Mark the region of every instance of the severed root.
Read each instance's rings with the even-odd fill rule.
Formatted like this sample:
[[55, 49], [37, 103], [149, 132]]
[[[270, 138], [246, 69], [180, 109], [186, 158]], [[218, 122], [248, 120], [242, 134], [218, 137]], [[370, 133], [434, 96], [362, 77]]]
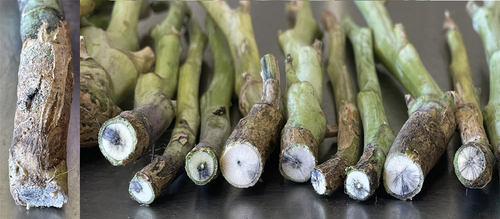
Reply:
[[287, 179], [297, 182], [304, 182], [310, 179], [314, 167], [317, 163], [318, 145], [324, 140], [326, 129], [326, 119], [321, 108], [322, 94], [323, 67], [321, 63], [321, 41], [316, 40], [322, 36], [322, 32], [314, 19], [309, 2], [290, 2], [286, 8], [297, 16], [295, 27], [279, 34], [278, 39], [283, 52], [287, 55], [286, 63], [287, 81], [287, 90], [283, 98], [287, 121], [281, 136], [281, 150], [279, 163], [280, 173]]
[[415, 101], [407, 94], [409, 112], [413, 112], [403, 126], [395, 140], [384, 165], [384, 185], [387, 192], [391, 195], [402, 200], [412, 199], [421, 190], [425, 177], [432, 168], [437, 162], [446, 149], [447, 145], [453, 134], [456, 126], [453, 114], [453, 96], [452, 92], [446, 92], [442, 98], [438, 100], [425, 100], [427, 96], [423, 96]]
[[454, 163], [455, 173], [462, 184], [468, 188], [482, 188], [491, 181], [495, 160], [491, 145], [490, 145], [483, 127], [483, 117], [480, 110], [480, 103], [479, 98], [480, 94], [480, 90], [474, 86], [471, 74], [471, 70], [465, 46], [462, 39], [462, 36], [457, 26], [451, 18], [447, 10], [445, 13], [446, 18], [443, 27], [447, 30], [446, 35], [452, 56], [452, 61], [450, 65], [450, 70], [456, 95], [455, 104], [455, 116], [463, 145], [459, 148], [455, 154]]
[[279, 108], [280, 100], [279, 70], [277, 60], [271, 55], [266, 55], [261, 59], [262, 77], [264, 82], [263, 93], [260, 101], [254, 105], [247, 116], [241, 119], [229, 138], [226, 143], [220, 159], [220, 165], [221, 171], [225, 179], [232, 185], [239, 188], [247, 188], [255, 185], [262, 173], [264, 168], [265, 162], [272, 152], [282, 126], [282, 115]]
[[17, 205], [40, 207], [56, 207], [61, 208], [68, 199], [68, 192], [66, 154], [66, 144], [70, 115], [71, 98], [73, 89], [73, 74], [72, 57], [69, 26], [63, 15], [63, 10], [58, 1], [49, 0], [41, 2], [28, 0], [20, 2], [21, 18], [21, 36], [23, 43], [20, 58], [17, 95], [18, 99], [14, 122], [13, 140], [8, 152], [9, 177], [10, 191], [14, 200]]
[[149, 146], [155, 143], [158, 138], [163, 134], [170, 124], [175, 116], [175, 109], [173, 103], [170, 98], [174, 95], [177, 89], [178, 65], [182, 49], [178, 30], [182, 27], [184, 17], [190, 12], [184, 2], [172, 2], [169, 14], [162, 23], [154, 27], [151, 32], [156, 44], [157, 56], [155, 71], [140, 76], [135, 87], [134, 106], [133, 110], [125, 111], [116, 117], [107, 121], [103, 124], [99, 133], [99, 147], [104, 156], [114, 165], [124, 165], [134, 160], [138, 159]]

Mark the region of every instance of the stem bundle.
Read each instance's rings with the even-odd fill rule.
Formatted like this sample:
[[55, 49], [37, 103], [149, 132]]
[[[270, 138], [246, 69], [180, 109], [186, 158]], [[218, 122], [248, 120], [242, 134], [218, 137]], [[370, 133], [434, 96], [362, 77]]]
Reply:
[[452, 92], [443, 93], [422, 64], [416, 50], [407, 38], [403, 26], [397, 23], [394, 27], [382, 2], [356, 2], [366, 21], [373, 30], [375, 42], [374, 48], [377, 55], [387, 68], [400, 82], [410, 95], [406, 96], [409, 117], [398, 134], [387, 156], [384, 167], [384, 186], [389, 194], [401, 200], [411, 199], [420, 192], [425, 177], [443, 154], [453, 134], [456, 127], [453, 111], [454, 107]]
[[196, 23], [195, 19], [190, 19], [188, 29], [190, 40], [190, 44], [186, 61], [181, 67], [179, 71], [179, 85], [177, 97], [177, 114], [175, 126], [172, 132], [170, 141], [162, 155], [155, 157], [151, 163], [136, 173], [129, 186], [129, 193], [133, 199], [142, 204], [150, 204], [182, 173], [186, 155], [194, 146], [199, 125], [199, 113], [198, 94], [202, 60], [207, 39]]
[[231, 55], [225, 37], [221, 31], [215, 24], [211, 18], [207, 17], [205, 22], [210, 45], [214, 59], [214, 75], [211, 83], [206, 93], [204, 93], [200, 100], [201, 106], [201, 129], [200, 142], [196, 146], [186, 157], [185, 168], [188, 176], [196, 185], [203, 185], [208, 183], [217, 177], [219, 172], [219, 165], [218, 161], [222, 151], [224, 144], [231, 132], [231, 126], [229, 112], [229, 108], [231, 104], [231, 97], [234, 81], [234, 69], [231, 60]]
[[[326, 126], [326, 118], [321, 108], [322, 96], [322, 78], [323, 67], [321, 61], [321, 41], [314, 39], [321, 38], [322, 33], [312, 14], [309, 2], [292, 2], [286, 5], [289, 13], [295, 13], [297, 21], [294, 28], [279, 34], [278, 40], [282, 50], [287, 56], [285, 67], [287, 76], [287, 90], [283, 98], [287, 121], [286, 125], [282, 131], [281, 148], [279, 163], [280, 172], [287, 179], [297, 182], [305, 182], [311, 177], [311, 173], [317, 162], [318, 150], [318, 146], [323, 140], [325, 136]], [[314, 47], [310, 46], [314, 41]]]
[[473, 21], [474, 29], [478, 32], [482, 39], [489, 66], [490, 74], [490, 95], [488, 103], [484, 109], [483, 113], [489, 138], [495, 152], [498, 160], [500, 160], [500, 78], [500, 25], [498, 20], [500, 15], [500, 2], [494, 1], [485, 1], [483, 6], [481, 8], [473, 2], [469, 2], [467, 5], [467, 10]]
[[348, 36], [352, 43], [355, 55], [358, 83], [360, 90], [358, 94], [358, 105], [360, 109], [361, 119], [363, 123], [364, 141], [364, 149], [363, 154], [357, 164], [346, 169], [345, 192], [352, 198], [358, 200], [366, 200], [372, 196], [378, 188], [386, 156], [395, 138], [394, 134], [389, 126], [383, 105], [380, 87], [375, 68], [371, 32], [369, 28], [359, 28], [350, 17], [346, 16], [342, 22]]
[[67, 169], [66, 160], [66, 144], [70, 115], [71, 98], [73, 89], [73, 74], [72, 57], [69, 26], [63, 15], [63, 10], [58, 0], [28, 1], [20, 1], [21, 19], [21, 36], [23, 44], [18, 75], [17, 105], [14, 123], [13, 141], [9, 151], [9, 171], [10, 191], [17, 205], [41, 207], [61, 207], [68, 199]]
[[454, 163], [455, 173], [462, 184], [468, 188], [482, 188], [491, 181], [495, 159], [491, 146], [487, 138], [486, 133], [483, 127], [483, 118], [480, 110], [479, 89], [475, 87], [472, 79], [468, 56], [462, 38], [462, 36], [457, 26], [446, 11], [446, 19], [443, 25], [447, 31], [446, 35], [451, 52], [452, 58], [450, 69], [456, 94], [455, 109], [455, 118], [460, 132], [463, 145], [455, 152]]
[[141, 75], [138, 80], [136, 85], [133, 110], [122, 112], [116, 117], [105, 122], [102, 126], [99, 132], [99, 146], [104, 156], [114, 165], [124, 165], [139, 158], [147, 148], [155, 142], [168, 127], [172, 121], [175, 115], [175, 110], [171, 99], [174, 95], [177, 89], [178, 65], [182, 49], [178, 30], [182, 27], [184, 17], [190, 13], [184, 2], [172, 2], [169, 13], [165, 20], [160, 24], [154, 27], [151, 33], [153, 40], [154, 38], [157, 54], [157, 62], [154, 73], [149, 73]]
[[262, 90], [262, 83], [260, 75], [260, 67], [259, 60], [260, 58], [257, 45], [255, 40], [249, 11], [250, 9], [250, 3], [246, 1], [242, 1], [239, 8], [236, 10], [231, 9], [229, 5], [224, 1], [200, 1], [201, 5], [204, 7], [208, 14], [213, 20], [225, 35], [228, 42], [232, 57], [235, 71], [235, 79], [234, 90], [239, 98], [239, 108], [243, 115], [247, 115], [254, 104], [260, 101]]
[[328, 160], [314, 168], [311, 177], [311, 182], [316, 192], [322, 195], [329, 195], [338, 188], [343, 185], [346, 174], [345, 169], [349, 166], [354, 165], [358, 160], [361, 154], [360, 145], [360, 119], [355, 100], [356, 94], [348, 71], [345, 65], [345, 33], [343, 28], [337, 21], [334, 15], [325, 10], [322, 17], [322, 22], [329, 33], [330, 41], [330, 49], [329, 64], [327, 72], [332, 84], [334, 91], [338, 122], [337, 153]]

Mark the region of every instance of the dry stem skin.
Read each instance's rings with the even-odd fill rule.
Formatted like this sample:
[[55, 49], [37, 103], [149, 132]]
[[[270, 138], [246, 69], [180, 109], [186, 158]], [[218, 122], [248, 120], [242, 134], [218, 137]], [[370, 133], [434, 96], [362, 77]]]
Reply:
[[228, 110], [231, 104], [231, 98], [234, 81], [234, 69], [231, 60], [231, 55], [224, 34], [216, 25], [210, 17], [207, 17], [205, 22], [210, 44], [214, 59], [214, 75], [209, 88], [200, 100], [201, 104], [201, 127], [200, 142], [186, 157], [186, 161], [185, 168], [188, 176], [196, 185], [203, 185], [209, 183], [219, 175], [219, 165], [218, 161], [225, 143], [231, 133], [231, 124]]
[[[328, 195], [343, 185], [346, 174], [345, 169], [349, 166], [354, 165], [358, 160], [361, 154], [360, 129], [360, 119], [358, 110], [355, 104], [355, 93], [354, 88], [345, 64], [345, 33], [343, 27], [339, 24], [334, 15], [325, 10], [322, 17], [322, 22], [329, 33], [330, 45], [329, 65], [327, 71], [329, 77], [334, 88], [335, 100], [338, 116], [338, 138], [337, 142], [338, 148], [337, 153], [327, 161], [317, 166], [313, 172], [311, 183], [318, 194]], [[323, 193], [319, 193], [318, 189], [318, 179], [313, 176], [322, 174], [326, 188]], [[320, 171], [315, 174], [314, 171]]]
[[177, 117], [175, 126], [173, 130], [171, 139], [166, 149], [162, 155], [157, 157], [148, 165], [138, 172], [136, 174], [130, 183], [129, 192], [132, 198], [142, 204], [150, 204], [182, 173], [186, 155], [195, 146], [196, 136], [200, 119], [198, 101], [198, 92], [202, 61], [207, 39], [198, 26], [193, 18], [189, 20], [189, 27], [190, 44], [188, 52], [188, 57], [179, 72], [179, 83], [177, 105]]
[[140, 157], [144, 151], [158, 139], [168, 127], [175, 116], [175, 108], [170, 98], [175, 94], [177, 85], [178, 65], [182, 49], [178, 30], [182, 27], [184, 17], [190, 13], [184, 2], [172, 2], [169, 14], [162, 23], [154, 27], [151, 32], [155, 43], [158, 58], [154, 73], [152, 72], [141, 75], [138, 80], [135, 90], [134, 105], [134, 109], [130, 111], [124, 111], [118, 116], [104, 123], [99, 133], [99, 147], [104, 156], [114, 165], [124, 165]]
[[28, 0], [22, 8], [21, 31], [23, 41], [18, 76], [18, 103], [15, 116], [13, 140], [9, 152], [9, 169], [10, 191], [17, 205], [41, 207], [61, 207], [68, 199], [66, 153], [66, 143], [70, 114], [71, 96], [73, 88], [73, 73], [70, 35], [68, 23], [63, 17], [57, 1], [36, 2]]
[[452, 61], [450, 65], [450, 69], [456, 94], [455, 118], [457, 123], [463, 145], [459, 148], [455, 154], [454, 163], [455, 173], [462, 184], [468, 188], [482, 188], [491, 181], [495, 161], [495, 157], [492, 151], [493, 149], [489, 143], [483, 125], [483, 118], [480, 110], [479, 89], [475, 87], [471, 75], [471, 71], [464, 43], [463, 43], [461, 34], [457, 26], [450, 17], [447, 10], [445, 13], [446, 18], [443, 26], [447, 31], [446, 35], [452, 56]]
[[499, 22], [500, 10], [500, 2], [496, 1], [485, 1], [483, 6], [479, 6], [474, 2], [470, 1], [467, 5], [467, 10], [472, 19], [474, 29], [481, 36], [489, 65], [490, 75], [490, 95], [488, 104], [484, 107], [483, 115], [491, 145], [493, 146], [493, 152], [496, 153], [497, 159], [500, 160], [500, 86], [498, 86], [500, 83], [500, 26]]
[[317, 162], [318, 145], [323, 141], [326, 130], [326, 119], [321, 108], [322, 96], [322, 77], [323, 67], [321, 61], [321, 42], [317, 39], [322, 37], [322, 32], [313, 17], [309, 2], [292, 2], [287, 5], [287, 12], [296, 17], [296, 22], [294, 28], [279, 33], [278, 40], [283, 53], [286, 54], [287, 90], [283, 98], [287, 122], [282, 132], [281, 139], [281, 150], [279, 162], [280, 173], [287, 179], [297, 182], [305, 182], [311, 177], [311, 173]]
[[247, 188], [255, 185], [263, 171], [265, 163], [267, 159], [273, 151], [278, 139], [279, 133], [283, 124], [283, 120], [281, 112], [279, 108], [280, 100], [279, 70], [277, 60], [271, 55], [266, 55], [261, 59], [262, 73], [264, 84], [261, 100], [253, 106], [249, 114], [240, 120], [228, 139], [226, 143], [220, 159], [220, 164], [221, 172], [226, 180], [235, 187], [242, 188]]
[[200, 1], [200, 4], [204, 7], [208, 14], [222, 31], [227, 39], [233, 60], [235, 72], [235, 79], [234, 90], [239, 98], [239, 108], [243, 115], [247, 115], [250, 111], [253, 105], [259, 102], [262, 94], [262, 81], [260, 75], [260, 66], [259, 62], [260, 58], [257, 45], [254, 36], [250, 13], [250, 1], [241, 1], [239, 9], [231, 9], [229, 5], [224, 1]]
[[409, 118], [398, 134], [390, 150], [384, 165], [384, 185], [387, 192], [393, 196], [402, 200], [411, 199], [420, 192], [425, 176], [436, 163], [439, 158], [444, 152], [456, 127], [454, 113], [453, 92], [443, 93], [437, 84], [427, 71], [420, 60], [418, 53], [406, 36], [403, 25], [397, 23], [394, 27], [382, 2], [360, 2], [355, 2], [373, 31], [375, 42], [374, 47], [377, 55], [387, 68], [400, 82], [410, 95], [406, 96]]

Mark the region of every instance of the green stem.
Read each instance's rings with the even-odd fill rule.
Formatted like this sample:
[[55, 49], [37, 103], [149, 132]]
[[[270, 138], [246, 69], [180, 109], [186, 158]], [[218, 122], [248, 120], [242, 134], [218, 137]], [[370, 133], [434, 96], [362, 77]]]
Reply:
[[249, 11], [249, 2], [241, 2], [241, 6], [236, 10], [231, 9], [229, 5], [223, 1], [201, 1], [200, 4], [204, 7], [208, 14], [214, 21], [226, 36], [234, 63], [235, 73], [235, 91], [239, 98], [239, 107], [243, 115], [247, 115], [254, 104], [259, 101], [262, 93], [262, 80], [260, 76], [260, 58], [257, 45], [255, 39]]
[[397, 78], [407, 91], [415, 98], [425, 94], [437, 98], [441, 97], [443, 93], [439, 87], [424, 67], [416, 50], [408, 40], [405, 33], [402, 24], [396, 24], [394, 28], [383, 2], [369, 1], [357, 1], [356, 4], [363, 15], [366, 21], [373, 31], [375, 40], [374, 48], [377, 55], [390, 72]]
[[[394, 134], [389, 126], [383, 105], [379, 82], [376, 73], [373, 51], [371, 30], [367, 28], [359, 28], [349, 16], [345, 16], [342, 23], [352, 43], [355, 56], [358, 82], [360, 91], [358, 95], [358, 104], [363, 124], [364, 140], [364, 151], [362, 156], [355, 166], [350, 166], [346, 171], [347, 176], [345, 184], [345, 192], [352, 198], [358, 200], [365, 200], [372, 196], [379, 186], [382, 171], [386, 156], [395, 138]], [[352, 173], [363, 174], [368, 180], [368, 184], [363, 184], [357, 175]]]
[[[157, 157], [148, 165], [138, 172], [136, 174], [130, 183], [129, 192], [132, 198], [142, 204], [150, 204], [182, 173], [186, 155], [194, 146], [199, 123], [199, 111], [198, 98], [199, 84], [203, 54], [206, 46], [207, 39], [205, 35], [197, 25], [195, 20], [191, 19], [189, 23], [188, 30], [190, 38], [190, 43], [188, 51], [187, 59], [180, 69], [179, 74], [179, 83], [177, 105], [177, 116], [176, 121], [169, 144], [162, 155]], [[176, 7], [174, 5], [171, 9]]]
[[111, 46], [118, 49], [126, 50], [131, 51], [135, 51], [139, 49], [138, 37], [137, 30], [138, 22], [141, 9], [142, 1], [116, 1], [114, 4], [110, 22], [106, 31], [109, 37], [109, 41]]
[[91, 13], [94, 9], [95, 5], [95, 1], [93, 0], [81, 0], [80, 3], [80, 17], [84, 17]]
[[[218, 161], [225, 143], [231, 132], [231, 126], [229, 112], [234, 80], [234, 70], [228, 45], [224, 35], [211, 18], [207, 16], [206, 21], [206, 29], [208, 34], [210, 47], [212, 51], [214, 59], [214, 73], [211, 84], [200, 100], [201, 104], [201, 131], [199, 144], [186, 156], [185, 168], [188, 176], [196, 185], [205, 185], [217, 177], [219, 172], [219, 168]], [[206, 159], [199, 159], [198, 153], [206, 153]]]
[[[318, 150], [318, 146], [324, 139], [326, 128], [326, 119], [321, 108], [322, 92], [322, 78], [323, 67], [321, 61], [321, 42], [316, 40], [314, 47], [310, 46], [316, 38], [321, 36], [321, 31], [312, 16], [311, 10], [309, 2], [291, 2], [287, 8], [295, 12], [299, 21], [295, 28], [280, 34], [278, 40], [283, 51], [287, 55], [286, 66], [288, 88], [283, 98], [286, 114], [287, 122], [282, 133], [280, 160], [280, 172], [287, 179], [298, 182], [306, 182], [311, 176], [310, 174], [317, 163]], [[305, 28], [304, 32], [300, 32], [299, 27], [317, 27], [315, 28]]]
[[[134, 104], [134, 109], [130, 111], [124, 111], [118, 116], [104, 123], [99, 133], [99, 145], [104, 156], [114, 165], [123, 165], [139, 158], [146, 149], [155, 142], [168, 127], [172, 121], [175, 115], [175, 110], [171, 99], [175, 92], [171, 87], [177, 87], [178, 65], [182, 49], [179, 34], [176, 30], [180, 28], [183, 22], [183, 17], [190, 13], [184, 2], [176, 2], [171, 4], [170, 12], [163, 22], [152, 29], [152, 36], [155, 41], [157, 56], [157, 63], [154, 73], [149, 73], [141, 75], [138, 80], [135, 91]], [[132, 140], [119, 150], [125, 154], [119, 157], [110, 147], [116, 147], [115, 144], [123, 145], [126, 140], [122, 135], [129, 136]], [[120, 131], [119, 126], [126, 132]], [[109, 147], [107, 142], [110, 142]]]
[[489, 65], [490, 75], [490, 92], [489, 101], [483, 112], [485, 122], [490, 140], [498, 159], [500, 160], [500, 78], [500, 26], [499, 22], [500, 10], [500, 2], [494, 1], [486, 1], [482, 7], [480, 7], [473, 2], [469, 2], [467, 5], [467, 9], [473, 21], [474, 28], [479, 34], [481, 36]]

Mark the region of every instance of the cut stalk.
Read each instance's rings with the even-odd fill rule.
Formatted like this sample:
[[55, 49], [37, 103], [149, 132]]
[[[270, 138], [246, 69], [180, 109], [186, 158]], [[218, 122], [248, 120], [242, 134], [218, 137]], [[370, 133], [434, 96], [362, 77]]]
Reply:
[[[321, 61], [321, 41], [314, 39], [321, 38], [322, 33], [312, 14], [309, 2], [292, 2], [287, 5], [287, 11], [296, 15], [296, 23], [294, 28], [279, 34], [278, 40], [282, 50], [287, 56], [285, 67], [287, 75], [287, 90], [283, 98], [286, 114], [287, 122], [282, 132], [281, 145], [281, 150], [279, 162], [279, 168], [282, 175], [287, 179], [297, 182], [304, 182], [310, 179], [313, 168], [317, 165], [318, 150], [318, 146], [324, 139], [326, 128], [326, 118], [321, 108], [322, 96], [322, 78], [323, 67]], [[310, 46], [314, 41], [314, 47]]]
[[21, 52], [18, 76], [17, 105], [15, 116], [13, 138], [9, 153], [9, 170], [10, 192], [17, 205], [40, 207], [56, 207], [61, 208], [68, 199], [67, 168], [66, 159], [66, 144], [70, 115], [71, 98], [73, 89], [73, 72], [70, 36], [70, 29], [68, 22], [64, 19], [62, 7], [57, 0], [36, 1], [28, 0], [19, 2], [21, 14], [20, 31], [23, 44]]
[[360, 109], [361, 119], [363, 123], [364, 141], [364, 149], [363, 154], [357, 164], [346, 169], [345, 192], [352, 198], [358, 200], [366, 200], [374, 194], [379, 185], [384, 163], [387, 155], [394, 140], [395, 136], [388, 123], [383, 105], [380, 87], [375, 68], [373, 51], [371, 30], [367, 28], [359, 28], [349, 16], [345, 16], [342, 22], [348, 36], [352, 43], [356, 61], [357, 78], [360, 91], [358, 95], [358, 105]]
[[235, 80], [234, 89], [239, 98], [239, 108], [243, 115], [247, 115], [250, 111], [253, 105], [260, 101], [262, 90], [262, 83], [260, 75], [260, 67], [259, 60], [260, 58], [257, 45], [255, 41], [254, 34], [249, 11], [250, 9], [250, 3], [246, 1], [242, 1], [239, 8], [236, 10], [231, 9], [229, 5], [224, 1], [200, 1], [201, 5], [204, 7], [208, 14], [222, 31], [227, 39], [233, 60], [235, 72]]
[[483, 111], [484, 119], [491, 144], [498, 160], [500, 160], [500, 77], [500, 26], [499, 22], [500, 10], [500, 2], [496, 1], [485, 1], [483, 6], [480, 7], [472, 1], [467, 4], [467, 10], [473, 21], [474, 29], [478, 32], [482, 39], [489, 65], [490, 75], [490, 92], [489, 101]]
[[116, 117], [105, 122], [102, 126], [99, 132], [99, 146], [104, 156], [114, 165], [124, 165], [139, 158], [146, 150], [150, 145], [154, 144], [161, 135], [168, 127], [172, 121], [175, 115], [175, 108], [170, 98], [174, 95], [177, 87], [178, 69], [178, 65], [182, 49], [178, 30], [182, 27], [184, 17], [190, 12], [184, 2], [173, 2], [168, 15], [162, 23], [154, 27], [151, 34], [155, 42], [158, 59], [156, 63], [155, 72], [141, 75], [137, 82], [134, 101], [134, 109], [129, 111], [125, 111]]
[[233, 90], [234, 78], [234, 69], [231, 60], [231, 55], [225, 37], [221, 31], [215, 24], [211, 18], [207, 17], [205, 21], [210, 44], [214, 59], [214, 75], [210, 86], [205, 94], [201, 97], [201, 138], [198, 144], [186, 157], [185, 168], [188, 176], [196, 185], [205, 185], [217, 177], [219, 172], [219, 168], [218, 161], [222, 151], [223, 147], [231, 132], [231, 126], [229, 112], [229, 108], [231, 104], [231, 95]]
[[172, 132], [171, 139], [164, 152], [163, 155], [155, 157], [151, 163], [136, 173], [129, 186], [129, 193], [133, 199], [142, 204], [150, 204], [181, 174], [183, 173], [183, 167], [186, 155], [193, 147], [195, 143], [199, 124], [199, 113], [198, 94], [202, 60], [207, 39], [193, 18], [189, 22], [188, 30], [190, 39], [190, 44], [186, 61], [181, 67], [179, 73], [179, 83], [177, 103], [177, 116], [175, 126]]
[[[113, 33], [111, 28], [106, 31], [93, 26], [80, 29], [85, 42], [81, 46], [81, 60], [80, 69], [81, 73], [80, 98], [80, 142], [81, 147], [89, 147], [98, 145], [98, 132], [104, 122], [118, 115], [121, 111], [118, 106], [129, 96], [133, 94], [137, 79], [141, 73], [148, 71], [154, 63], [154, 55], [152, 49], [147, 47], [140, 51], [136, 52], [129, 52], [126, 48], [132, 48], [139, 43], [137, 37], [133, 38], [122, 38], [126, 41], [114, 39], [110, 36], [118, 33]], [[124, 3], [121, 1], [116, 5], [125, 4], [126, 8], [119, 7], [124, 10], [114, 10], [112, 15], [115, 23], [123, 23], [130, 21], [121, 14], [136, 6], [135, 3]], [[137, 35], [137, 22], [133, 23], [128, 23], [127, 30], [120, 31], [130, 35]]]
[[457, 95], [455, 103], [455, 118], [460, 132], [463, 145], [455, 152], [454, 163], [455, 173], [462, 184], [468, 188], [482, 188], [488, 184], [491, 180], [495, 161], [495, 156], [490, 145], [483, 127], [483, 118], [480, 109], [480, 90], [474, 84], [471, 74], [471, 70], [465, 46], [462, 39], [462, 36], [457, 26], [450, 17], [448, 11], [445, 12], [446, 19], [443, 26], [447, 31], [446, 35], [451, 52], [452, 58], [450, 69], [453, 81], [454, 89]]
[[407, 38], [402, 24], [397, 24], [393, 27], [392, 22], [382, 2], [356, 2], [366, 21], [373, 31], [375, 42], [374, 48], [377, 55], [386, 67], [400, 82], [410, 95], [406, 96], [409, 117], [398, 134], [389, 152], [384, 165], [384, 185], [387, 192], [391, 195], [402, 200], [412, 199], [421, 190], [425, 177], [434, 166], [445, 151], [456, 127], [453, 111], [454, 106], [453, 99], [453, 92], [443, 93], [421, 62], [416, 50]]
[[338, 146], [337, 153], [328, 160], [314, 168], [311, 177], [311, 182], [316, 192], [321, 195], [329, 195], [334, 191], [343, 185], [346, 175], [345, 169], [349, 166], [355, 165], [361, 155], [360, 140], [360, 119], [355, 100], [356, 94], [348, 71], [345, 65], [345, 33], [343, 28], [337, 21], [334, 15], [325, 10], [322, 17], [322, 22], [329, 33], [330, 41], [330, 47], [329, 64], [327, 71], [329, 77], [331, 81], [335, 97], [335, 102], [337, 113], [338, 133], [337, 144]]
[[274, 56], [267, 54], [261, 60], [262, 71], [261, 74], [264, 85], [261, 100], [253, 106], [249, 114], [240, 120], [228, 139], [226, 143], [220, 159], [220, 166], [222, 174], [227, 181], [232, 185], [239, 188], [247, 188], [256, 184], [263, 171], [265, 163], [274, 149], [283, 123], [282, 115], [279, 108], [280, 102], [280, 85], [279, 80], [280, 76], [278, 63]]

